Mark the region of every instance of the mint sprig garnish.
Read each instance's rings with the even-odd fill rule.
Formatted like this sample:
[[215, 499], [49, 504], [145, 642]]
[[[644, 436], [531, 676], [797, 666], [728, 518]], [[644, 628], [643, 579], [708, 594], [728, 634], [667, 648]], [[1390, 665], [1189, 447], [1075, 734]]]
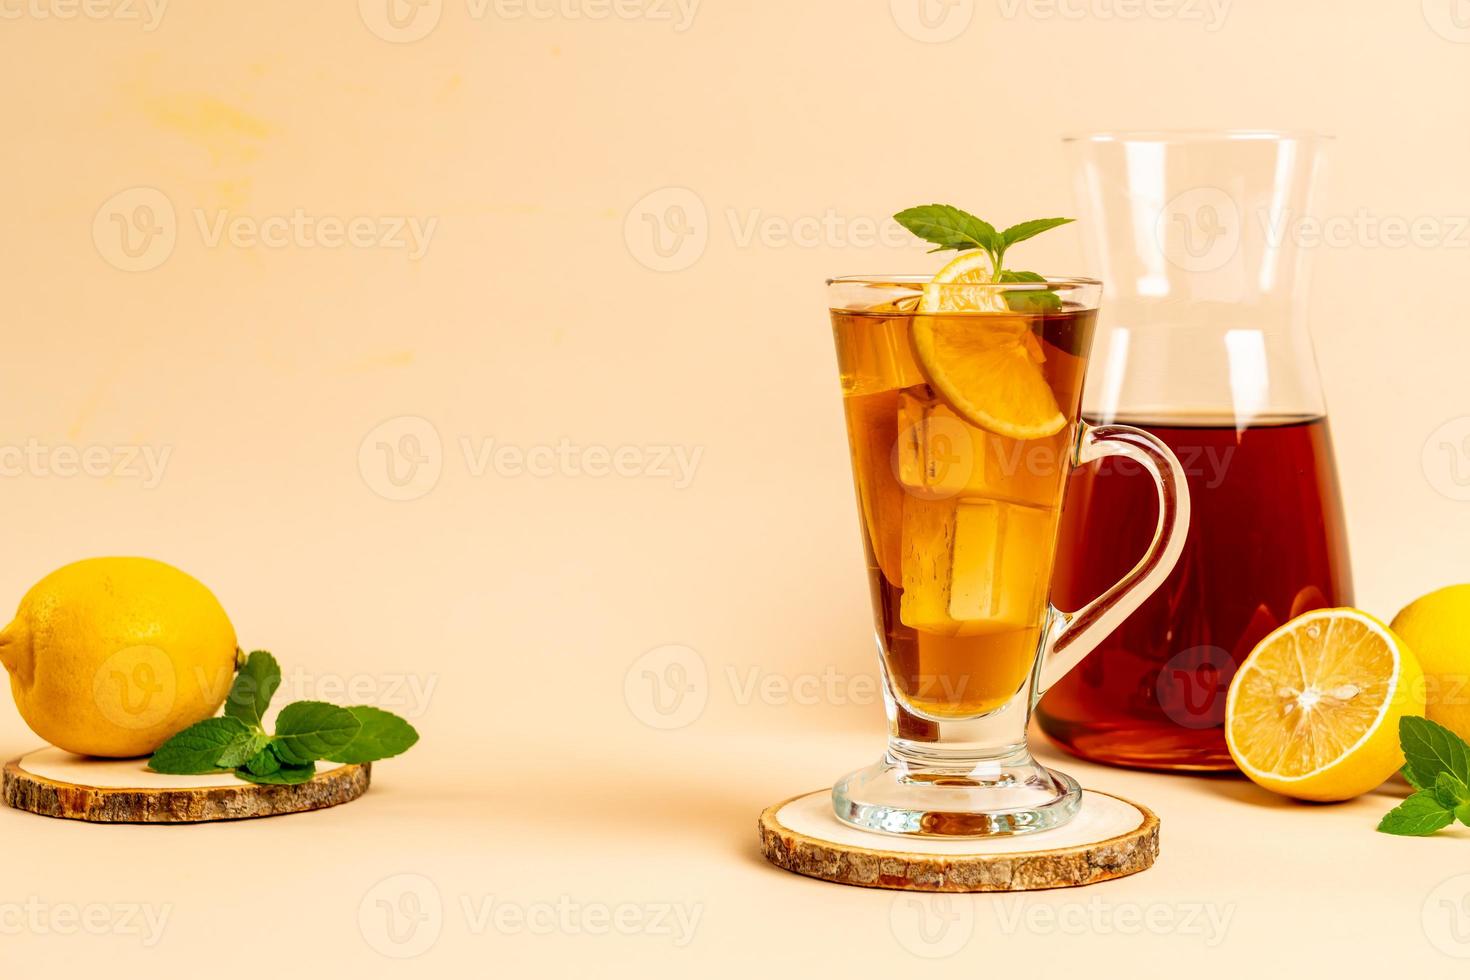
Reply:
[[[1018, 223], [998, 232], [994, 225], [951, 205], [933, 204], [906, 209], [894, 215], [896, 221], [917, 236], [936, 245], [930, 252], [982, 250], [989, 256], [993, 283], [1032, 283], [1045, 281], [1044, 277], [1033, 272], [1005, 269], [1004, 262], [1007, 250], [1013, 245], [1075, 220], [1062, 217], [1035, 219]], [[1008, 304], [1017, 312], [1032, 312], [1061, 308], [1060, 298], [1051, 290], [1018, 290], [1004, 294]]]
[[206, 719], [174, 735], [153, 753], [148, 767], [159, 773], [197, 775], [232, 770], [239, 779], [256, 783], [286, 785], [307, 782], [315, 773], [315, 762], [366, 763], [401, 754], [418, 741], [418, 733], [406, 720], [388, 711], [368, 706], [340, 707], [319, 701], [300, 701], [287, 705], [278, 715], [274, 734], [264, 731], [263, 717], [282, 679], [279, 665], [268, 651], [253, 651], [238, 673], [226, 699], [223, 716]]
[[917, 236], [937, 246], [930, 252], [983, 250], [989, 255], [996, 282], [1004, 281], [1001, 277], [1005, 271], [1004, 260], [1007, 250], [1013, 245], [1075, 220], [1063, 217], [1035, 219], [1019, 223], [999, 231], [990, 223], [951, 205], [931, 204], [906, 209], [894, 215], [896, 221]]
[[1455, 732], [1425, 718], [1405, 717], [1400, 720], [1399, 735], [1406, 762], [1402, 773], [1416, 792], [1382, 818], [1377, 830], [1386, 833], [1407, 836], [1427, 836], [1457, 821], [1470, 826], [1470, 745]]

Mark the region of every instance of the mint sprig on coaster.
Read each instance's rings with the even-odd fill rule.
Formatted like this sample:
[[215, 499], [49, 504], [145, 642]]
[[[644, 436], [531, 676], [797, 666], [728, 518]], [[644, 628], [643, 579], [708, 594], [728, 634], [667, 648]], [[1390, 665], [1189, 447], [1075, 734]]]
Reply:
[[1406, 836], [1427, 836], [1457, 821], [1470, 826], [1470, 744], [1448, 728], [1420, 717], [1405, 717], [1400, 720], [1399, 734], [1406, 761], [1402, 773], [1416, 792], [1384, 817], [1377, 828], [1381, 832]]
[[189, 775], [233, 771], [238, 778], [255, 783], [279, 785], [305, 782], [314, 776], [316, 762], [365, 763], [401, 754], [418, 741], [418, 733], [407, 721], [388, 711], [368, 706], [341, 707], [318, 701], [299, 701], [288, 705], [278, 714], [274, 734], [264, 731], [263, 717], [281, 681], [281, 671], [274, 657], [266, 651], [252, 652], [238, 673], [226, 699], [223, 716], [204, 720], [174, 735], [153, 753], [148, 767], [159, 773]]

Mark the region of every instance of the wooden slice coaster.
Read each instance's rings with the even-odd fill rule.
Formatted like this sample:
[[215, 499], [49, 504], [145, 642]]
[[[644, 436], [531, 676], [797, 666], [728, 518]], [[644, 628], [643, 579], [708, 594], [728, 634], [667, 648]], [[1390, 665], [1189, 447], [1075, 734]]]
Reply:
[[355, 800], [368, 789], [371, 765], [319, 764], [315, 778], [299, 785], [262, 785], [245, 782], [228, 773], [193, 776], [163, 775], [146, 770], [146, 759], [110, 760], [77, 756], [49, 746], [6, 763], [3, 772], [3, 797], [10, 807], [47, 816], [103, 823], [190, 823], [270, 816], [324, 808]]
[[866, 832], [843, 824], [833, 815], [830, 790], [819, 790], [771, 806], [761, 814], [758, 824], [763, 855], [773, 864], [791, 872], [838, 883], [885, 889], [939, 892], [1021, 891], [1086, 885], [1143, 871], [1153, 864], [1159, 853], [1159, 820], [1148, 808], [1109, 794], [1086, 790], [1079, 813], [1063, 827], [1027, 835], [977, 839], [903, 838]]

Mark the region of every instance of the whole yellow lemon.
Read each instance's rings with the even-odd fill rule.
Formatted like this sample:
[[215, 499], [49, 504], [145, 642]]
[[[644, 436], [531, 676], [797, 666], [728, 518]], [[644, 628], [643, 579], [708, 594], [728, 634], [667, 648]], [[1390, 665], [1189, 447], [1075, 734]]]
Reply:
[[1390, 626], [1412, 649], [1424, 672], [1426, 689], [1426, 716], [1470, 741], [1470, 583], [1443, 588], [1419, 598], [1400, 611]]
[[15, 619], [0, 634], [0, 661], [10, 673], [12, 693], [23, 718], [37, 735], [58, 747], [79, 754], [109, 757], [130, 757], [149, 754], [173, 734], [216, 713], [230, 689], [236, 664], [237, 644], [234, 629], [217, 599], [202, 583], [170, 565], [150, 559], [118, 557], [82, 560], [55, 570], [32, 587], [20, 603]]

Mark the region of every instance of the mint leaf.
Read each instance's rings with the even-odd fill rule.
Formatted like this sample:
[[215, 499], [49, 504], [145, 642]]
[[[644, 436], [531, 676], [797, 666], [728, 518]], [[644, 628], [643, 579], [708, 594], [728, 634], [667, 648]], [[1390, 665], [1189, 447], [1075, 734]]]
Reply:
[[253, 756], [244, 763], [244, 767], [251, 773], [258, 776], [267, 776], [278, 771], [281, 767], [281, 762], [271, 747], [267, 745], [261, 749]]
[[1420, 790], [1432, 789], [1432, 786], [1425, 786], [1416, 781], [1413, 774], [1406, 765], [1404, 768], [1400, 770], [1400, 774], [1411, 787], [1417, 791]]
[[258, 753], [269, 743], [269, 737], [259, 732], [251, 732], [247, 730], [245, 734], [228, 744], [215, 760], [218, 767], [232, 769], [241, 766]]
[[300, 765], [326, 758], [350, 744], [360, 731], [362, 724], [349, 710], [319, 701], [299, 701], [284, 707], [277, 718], [275, 738], [272, 747], [283, 764]]
[[1460, 736], [1444, 727], [1421, 717], [1405, 717], [1400, 720], [1399, 730], [1401, 745], [1406, 758], [1405, 772], [1412, 785], [1425, 790], [1435, 786], [1438, 775], [1442, 772], [1448, 772], [1464, 784], [1470, 785], [1470, 748]]
[[1455, 809], [1455, 817], [1463, 824], [1470, 826], [1470, 803], [1465, 803]]
[[1021, 222], [1006, 229], [1000, 233], [1004, 242], [1007, 247], [1021, 241], [1026, 240], [1048, 230], [1075, 221], [1071, 218], [1046, 218]]
[[267, 774], [256, 774], [247, 769], [236, 769], [235, 774], [240, 778], [253, 783], [271, 785], [290, 785], [308, 782], [315, 775], [315, 763], [307, 763], [303, 765], [283, 765], [277, 770]]
[[1449, 825], [1454, 819], [1454, 814], [1443, 806], [1432, 792], [1422, 791], [1414, 794], [1383, 817], [1377, 829], [1381, 832], [1404, 836], [1427, 836]]
[[[1015, 290], [1003, 292], [1003, 296], [1012, 311], [1024, 313], [1031, 313], [1060, 310], [1063, 306], [1060, 297], [1052, 290]], [[1035, 272], [1012, 270], [1003, 270], [996, 279], [1000, 283], [1032, 283], [1045, 282], [1045, 278]]]
[[355, 706], [347, 709], [362, 724], [359, 732], [344, 748], [324, 757], [330, 761], [345, 763], [365, 763], [397, 755], [405, 751], [418, 741], [418, 733], [407, 721], [393, 713], [370, 706]]
[[237, 675], [226, 699], [224, 715], [238, 719], [248, 725], [259, 729], [271, 699], [281, 682], [281, 671], [275, 658], [268, 651], [258, 650], [251, 653]]
[[949, 205], [933, 204], [906, 209], [894, 215], [896, 221], [915, 235], [938, 246], [931, 251], [982, 249], [994, 255], [1004, 249], [1004, 243], [1000, 235], [992, 225], [964, 211]]
[[1051, 291], [1017, 291], [1004, 293], [1004, 298], [1012, 311], [1020, 313], [1036, 313], [1061, 310], [1062, 302], [1056, 293]]
[[1435, 797], [1446, 810], [1452, 811], [1461, 805], [1470, 802], [1470, 792], [1465, 783], [1456, 776], [1448, 772], [1440, 772], [1436, 779], [1435, 785], [1432, 791]]
[[220, 755], [234, 743], [249, 736], [250, 732], [246, 725], [236, 718], [219, 717], [202, 721], [174, 735], [156, 750], [150, 758], [148, 765], [155, 772], [169, 774], [202, 774], [216, 772], [222, 768], [217, 761]]

